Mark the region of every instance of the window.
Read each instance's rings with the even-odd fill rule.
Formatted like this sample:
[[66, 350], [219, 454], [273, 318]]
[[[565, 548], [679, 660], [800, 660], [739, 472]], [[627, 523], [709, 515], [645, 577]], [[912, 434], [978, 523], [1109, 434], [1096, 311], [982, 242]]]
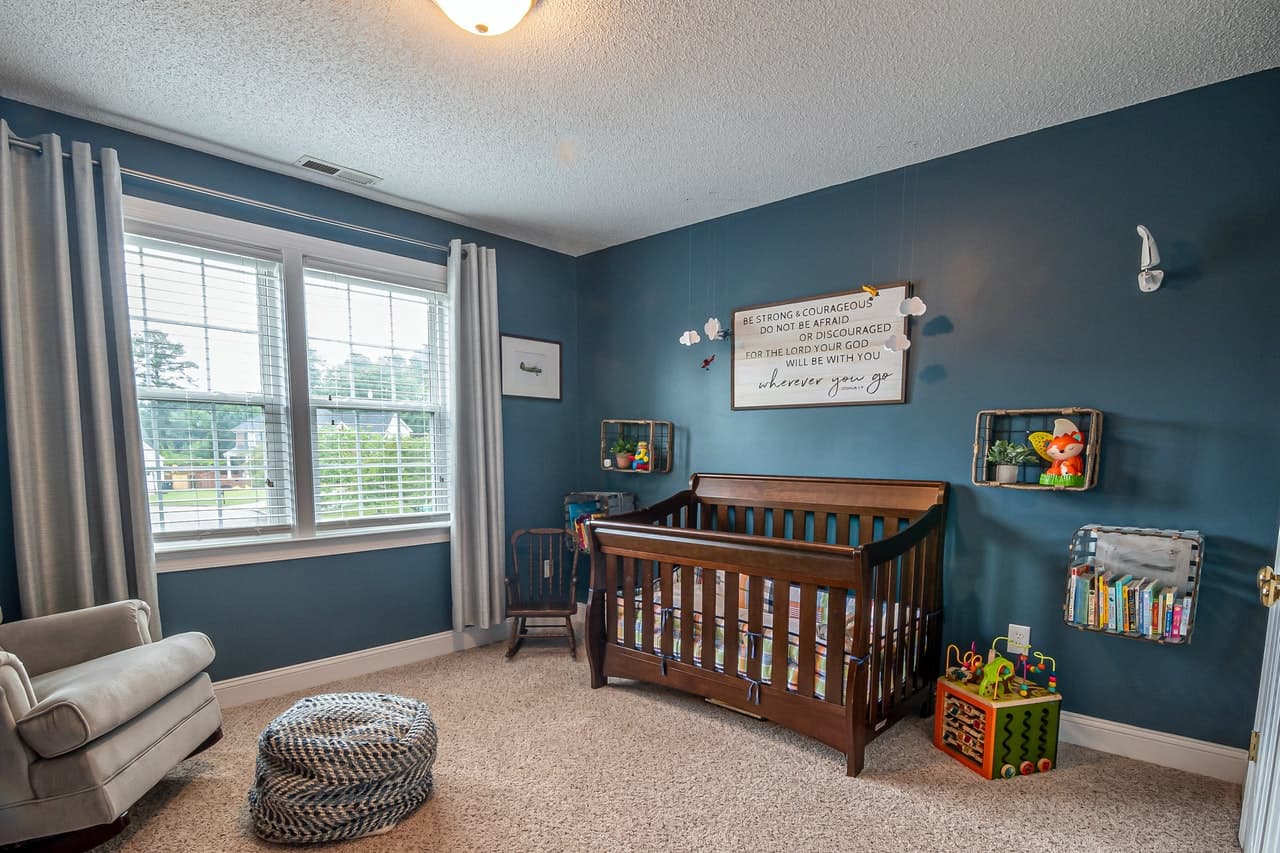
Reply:
[[305, 269], [308, 369], [312, 411], [316, 516], [320, 525], [416, 514], [441, 515], [448, 511], [446, 414], [448, 338], [447, 307], [439, 294], [319, 269]]
[[126, 238], [126, 268], [135, 374], [153, 530], [158, 539], [195, 538], [224, 531], [259, 532], [290, 527], [293, 517], [289, 480], [290, 460], [282, 312], [280, 260], [130, 235]]
[[449, 314], [442, 266], [127, 198], [126, 255], [129, 312], [148, 493], [158, 552], [216, 545], [308, 540], [343, 533], [414, 529], [448, 520]]

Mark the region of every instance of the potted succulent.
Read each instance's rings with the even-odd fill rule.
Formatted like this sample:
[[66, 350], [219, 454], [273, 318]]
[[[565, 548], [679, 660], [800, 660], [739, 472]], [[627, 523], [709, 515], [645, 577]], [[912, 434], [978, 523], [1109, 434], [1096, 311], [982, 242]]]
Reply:
[[1018, 469], [1019, 465], [1034, 461], [1037, 457], [1034, 451], [1024, 445], [1005, 440], [996, 440], [988, 449], [986, 457], [987, 462], [995, 465], [995, 478], [997, 483], [1004, 484], [1012, 484], [1018, 482]]
[[617, 467], [622, 470], [627, 470], [631, 469], [637, 447], [636, 441], [621, 436], [610, 446], [610, 452], [614, 454]]

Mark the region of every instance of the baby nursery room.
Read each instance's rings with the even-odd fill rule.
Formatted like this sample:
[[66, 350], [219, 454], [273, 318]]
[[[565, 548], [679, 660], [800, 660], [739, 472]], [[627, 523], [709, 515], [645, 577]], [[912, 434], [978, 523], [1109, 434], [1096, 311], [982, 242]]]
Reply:
[[0, 852], [333, 850], [1280, 851], [1280, 591], [1275, 320], [1280, 314], [1280, 22], [1267, 2], [886, 4], [620, 3], [597, 0], [393, 0], [12, 5], [0, 16]]

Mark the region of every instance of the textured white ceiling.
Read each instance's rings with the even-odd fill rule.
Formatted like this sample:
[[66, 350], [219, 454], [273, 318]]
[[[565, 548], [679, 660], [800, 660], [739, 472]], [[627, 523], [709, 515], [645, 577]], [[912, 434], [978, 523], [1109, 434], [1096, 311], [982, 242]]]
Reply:
[[46, 0], [0, 4], [0, 93], [150, 133], [299, 174], [289, 163], [304, 153], [383, 176], [378, 190], [462, 222], [577, 254], [1011, 136], [1280, 64], [1277, 0], [883, 0], [541, 0], [519, 28], [496, 39], [471, 36], [454, 27], [430, 0]]

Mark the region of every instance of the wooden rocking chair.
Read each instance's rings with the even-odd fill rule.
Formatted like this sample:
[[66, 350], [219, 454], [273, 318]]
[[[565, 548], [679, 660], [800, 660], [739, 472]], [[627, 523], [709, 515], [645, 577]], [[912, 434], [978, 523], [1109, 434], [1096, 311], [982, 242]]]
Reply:
[[[576, 660], [576, 638], [571, 619], [576, 613], [576, 574], [578, 551], [573, 549], [571, 558], [566, 562], [565, 530], [556, 528], [534, 528], [514, 532], [511, 541], [513, 560], [511, 572], [506, 578], [507, 600], [507, 615], [512, 619], [506, 657], [513, 657], [526, 638], [567, 637], [571, 656]], [[529, 618], [552, 621], [527, 624]], [[543, 633], [531, 634], [529, 629], [548, 629]]]

